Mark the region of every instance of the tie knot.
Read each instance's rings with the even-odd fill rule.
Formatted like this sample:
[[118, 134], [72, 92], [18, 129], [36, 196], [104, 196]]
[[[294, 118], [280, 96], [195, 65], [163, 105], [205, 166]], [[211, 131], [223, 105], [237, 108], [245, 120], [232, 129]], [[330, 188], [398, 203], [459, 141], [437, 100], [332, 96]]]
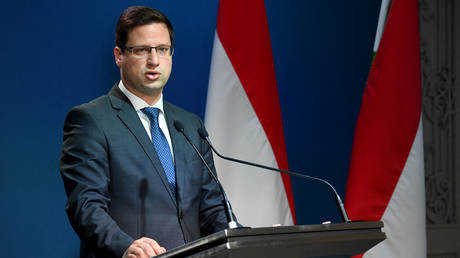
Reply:
[[158, 120], [158, 116], [160, 111], [161, 110], [155, 107], [145, 107], [147, 108], [143, 108], [141, 111], [148, 116], [151, 121], [156, 121]]

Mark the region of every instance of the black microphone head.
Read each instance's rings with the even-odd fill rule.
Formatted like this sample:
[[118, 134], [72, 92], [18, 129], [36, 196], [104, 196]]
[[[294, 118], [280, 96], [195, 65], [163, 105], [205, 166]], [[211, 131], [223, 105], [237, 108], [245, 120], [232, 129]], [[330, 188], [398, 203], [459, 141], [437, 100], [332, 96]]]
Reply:
[[174, 124], [174, 126], [178, 132], [182, 132], [183, 134], [184, 130], [184, 127], [182, 123], [178, 120], [175, 120], [173, 124]]
[[205, 128], [198, 128], [197, 131], [200, 136], [202, 139], [206, 139], [208, 136], [208, 134]]

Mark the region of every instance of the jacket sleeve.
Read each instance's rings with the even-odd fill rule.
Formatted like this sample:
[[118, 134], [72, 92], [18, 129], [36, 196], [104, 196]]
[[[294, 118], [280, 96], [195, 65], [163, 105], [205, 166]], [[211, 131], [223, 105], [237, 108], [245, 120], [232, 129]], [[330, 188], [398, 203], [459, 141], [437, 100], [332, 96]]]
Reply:
[[66, 211], [71, 224], [83, 243], [87, 246], [99, 257], [121, 257], [130, 244], [134, 241], [130, 236], [123, 232], [109, 214], [110, 195], [109, 191], [110, 173], [108, 147], [104, 133], [91, 116], [89, 111], [82, 107], [76, 107], [69, 112], [66, 118], [64, 127], [62, 153], [60, 159], [60, 170], [68, 199], [66, 206]]

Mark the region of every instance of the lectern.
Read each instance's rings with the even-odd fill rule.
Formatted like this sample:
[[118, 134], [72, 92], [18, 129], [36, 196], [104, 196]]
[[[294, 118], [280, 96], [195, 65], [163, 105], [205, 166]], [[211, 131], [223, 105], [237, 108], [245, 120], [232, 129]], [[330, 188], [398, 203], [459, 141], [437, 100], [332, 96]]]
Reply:
[[220, 257], [236, 258], [245, 257], [255, 258], [260, 257], [276, 258], [299, 257], [337, 257], [343, 255], [354, 255], [362, 253], [374, 246], [386, 238], [385, 233], [380, 230], [383, 226], [383, 222], [379, 221], [373, 222], [357, 222], [330, 224], [312, 225], [289, 226], [254, 228], [246, 228], [228, 229], [224, 230], [171, 250], [157, 257], [165, 258], [168, 257]]

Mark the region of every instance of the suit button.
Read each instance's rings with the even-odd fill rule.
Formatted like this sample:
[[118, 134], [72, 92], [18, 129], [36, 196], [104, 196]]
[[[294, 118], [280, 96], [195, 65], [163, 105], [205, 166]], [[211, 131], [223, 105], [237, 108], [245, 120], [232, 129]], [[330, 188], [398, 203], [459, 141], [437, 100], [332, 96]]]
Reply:
[[179, 213], [179, 219], [181, 219], [182, 221], [183, 217], [183, 213], [181, 210]]

